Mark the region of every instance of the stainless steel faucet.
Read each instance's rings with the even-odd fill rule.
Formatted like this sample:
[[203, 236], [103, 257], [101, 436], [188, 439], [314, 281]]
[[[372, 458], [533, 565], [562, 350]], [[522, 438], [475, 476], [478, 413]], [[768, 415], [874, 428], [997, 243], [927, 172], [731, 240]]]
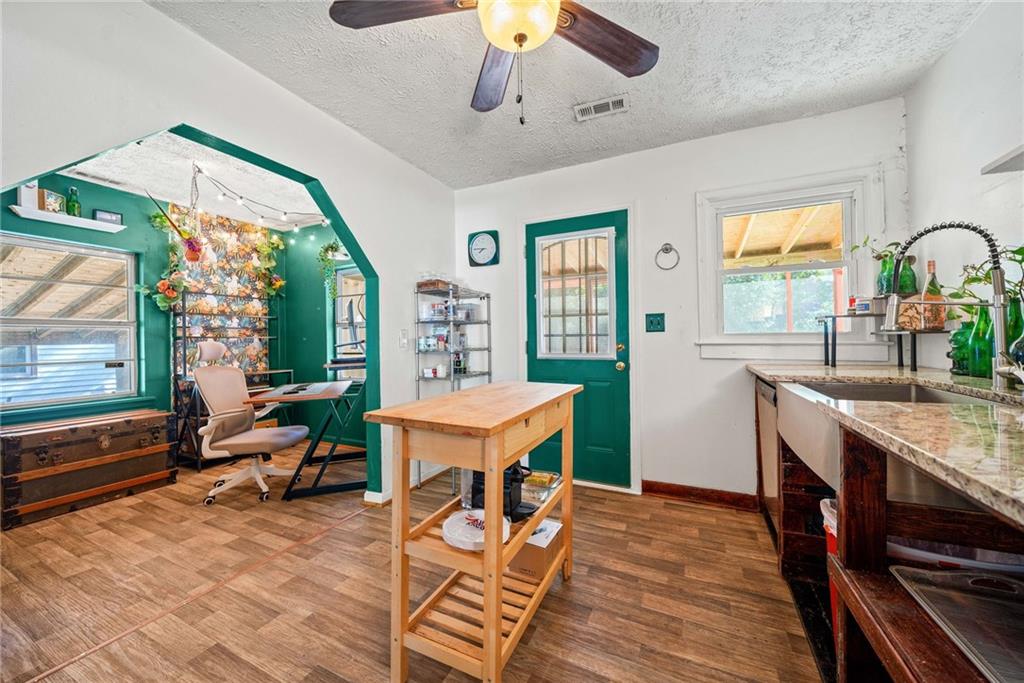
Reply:
[[1014, 378], [1013, 365], [1007, 353], [1006, 324], [1006, 290], [1004, 273], [1001, 267], [998, 244], [995, 239], [989, 232], [977, 225], [964, 222], [946, 222], [933, 225], [923, 229], [910, 237], [897, 251], [893, 270], [892, 291], [887, 301], [886, 312], [882, 331], [899, 331], [897, 323], [898, 314], [901, 298], [897, 292], [901, 267], [906, 254], [910, 247], [921, 238], [934, 232], [950, 229], [960, 229], [975, 233], [985, 240], [989, 253], [989, 260], [992, 265], [991, 274], [993, 290], [992, 302], [995, 351], [993, 359], [993, 390], [1008, 390], [1010, 380]]

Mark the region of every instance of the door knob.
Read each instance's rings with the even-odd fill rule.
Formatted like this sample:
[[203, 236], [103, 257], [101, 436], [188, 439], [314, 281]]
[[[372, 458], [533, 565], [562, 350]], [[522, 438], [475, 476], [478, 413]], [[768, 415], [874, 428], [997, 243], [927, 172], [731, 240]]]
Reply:
[[625, 362], [621, 361], [618, 361], [615, 365], [615, 369], [620, 372], [624, 371], [626, 366]]

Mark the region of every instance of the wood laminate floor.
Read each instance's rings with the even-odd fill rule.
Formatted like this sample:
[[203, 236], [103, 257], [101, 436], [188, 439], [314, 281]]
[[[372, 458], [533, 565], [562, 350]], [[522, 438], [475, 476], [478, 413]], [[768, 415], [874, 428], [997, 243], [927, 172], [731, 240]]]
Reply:
[[[42, 678], [48, 681], [385, 681], [389, 670], [389, 508], [364, 508], [360, 491], [282, 502], [283, 481], [272, 481], [272, 501], [258, 503], [254, 487], [241, 487], [224, 494], [212, 508], [200, 502], [223, 467], [199, 473], [183, 471], [178, 484], [0, 534], [0, 680], [14, 683]], [[762, 520], [758, 514], [577, 487], [576, 560], [572, 582], [556, 580], [505, 671], [505, 681], [817, 681], [817, 673], [788, 590], [776, 569], [775, 556]], [[410, 657], [410, 681], [467, 681], [464, 675], [413, 653]], [[449, 485], [444, 477], [412, 493], [413, 506], [424, 516], [449, 497]], [[415, 602], [425, 597], [448, 573], [414, 560], [411, 594]], [[356, 478], [362, 465], [346, 465], [331, 476]], [[280, 459], [286, 464], [297, 460], [297, 450]]]

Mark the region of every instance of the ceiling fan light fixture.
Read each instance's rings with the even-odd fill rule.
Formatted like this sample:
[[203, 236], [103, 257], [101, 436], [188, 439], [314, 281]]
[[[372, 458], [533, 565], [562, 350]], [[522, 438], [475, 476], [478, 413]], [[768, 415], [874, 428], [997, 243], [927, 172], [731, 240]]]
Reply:
[[507, 52], [528, 51], [539, 47], [553, 35], [557, 25], [560, 4], [560, 0], [478, 0], [477, 9], [483, 32], [488, 41], [497, 48]]

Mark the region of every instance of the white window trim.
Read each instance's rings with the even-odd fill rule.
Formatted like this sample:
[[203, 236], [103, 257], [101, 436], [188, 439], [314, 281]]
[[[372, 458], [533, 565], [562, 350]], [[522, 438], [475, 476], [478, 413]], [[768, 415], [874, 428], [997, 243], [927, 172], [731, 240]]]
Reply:
[[[540, 360], [613, 360], [617, 358], [616, 302], [615, 267], [615, 257], [616, 233], [614, 225], [599, 228], [561, 233], [550, 235], [537, 236], [534, 241], [536, 279], [535, 284], [537, 294], [536, 325], [538, 339], [536, 356]], [[542, 345], [540, 341], [545, 335], [543, 308], [540, 298], [543, 289], [541, 242], [547, 242], [579, 238], [586, 238], [593, 236], [606, 236], [608, 240], [609, 254], [608, 272], [609, 290], [609, 336], [608, 352], [604, 354], [561, 354], [539, 351]]]
[[139, 378], [142, 366], [138, 356], [138, 339], [139, 331], [135, 291], [138, 265], [135, 252], [94, 245], [81, 245], [54, 239], [25, 236], [1, 231], [0, 236], [4, 244], [19, 245], [30, 247], [49, 248], [58, 245], [67, 252], [94, 256], [113, 255], [126, 258], [127, 319], [123, 321], [88, 319], [52, 319], [16, 318], [4, 319], [4, 324], [12, 326], [36, 326], [77, 328], [86, 327], [122, 329], [130, 329], [128, 357], [110, 359], [106, 362], [122, 362], [130, 364], [131, 370], [129, 374], [130, 386], [124, 391], [83, 397], [65, 398], [21, 402], [0, 405], [0, 412], [14, 411], [42, 407], [85, 404], [93, 402], [139, 397]]
[[[721, 215], [770, 210], [788, 205], [807, 204], [849, 199], [849, 209], [844, 214], [844, 263], [846, 268], [849, 292], [869, 292], [875, 290], [869, 251], [850, 252], [851, 245], [861, 243], [868, 233], [867, 226], [878, 226], [871, 233], [885, 232], [885, 207], [883, 169], [879, 166], [827, 173], [768, 183], [696, 193], [697, 259], [699, 304], [698, 311], [698, 344], [702, 358], [718, 359], [821, 360], [823, 356], [823, 337], [821, 332], [781, 334], [723, 334], [721, 271]], [[840, 334], [838, 344], [848, 348], [843, 358], [859, 361], [887, 361], [890, 344], [872, 337], [870, 322], [854, 321], [851, 330]]]

